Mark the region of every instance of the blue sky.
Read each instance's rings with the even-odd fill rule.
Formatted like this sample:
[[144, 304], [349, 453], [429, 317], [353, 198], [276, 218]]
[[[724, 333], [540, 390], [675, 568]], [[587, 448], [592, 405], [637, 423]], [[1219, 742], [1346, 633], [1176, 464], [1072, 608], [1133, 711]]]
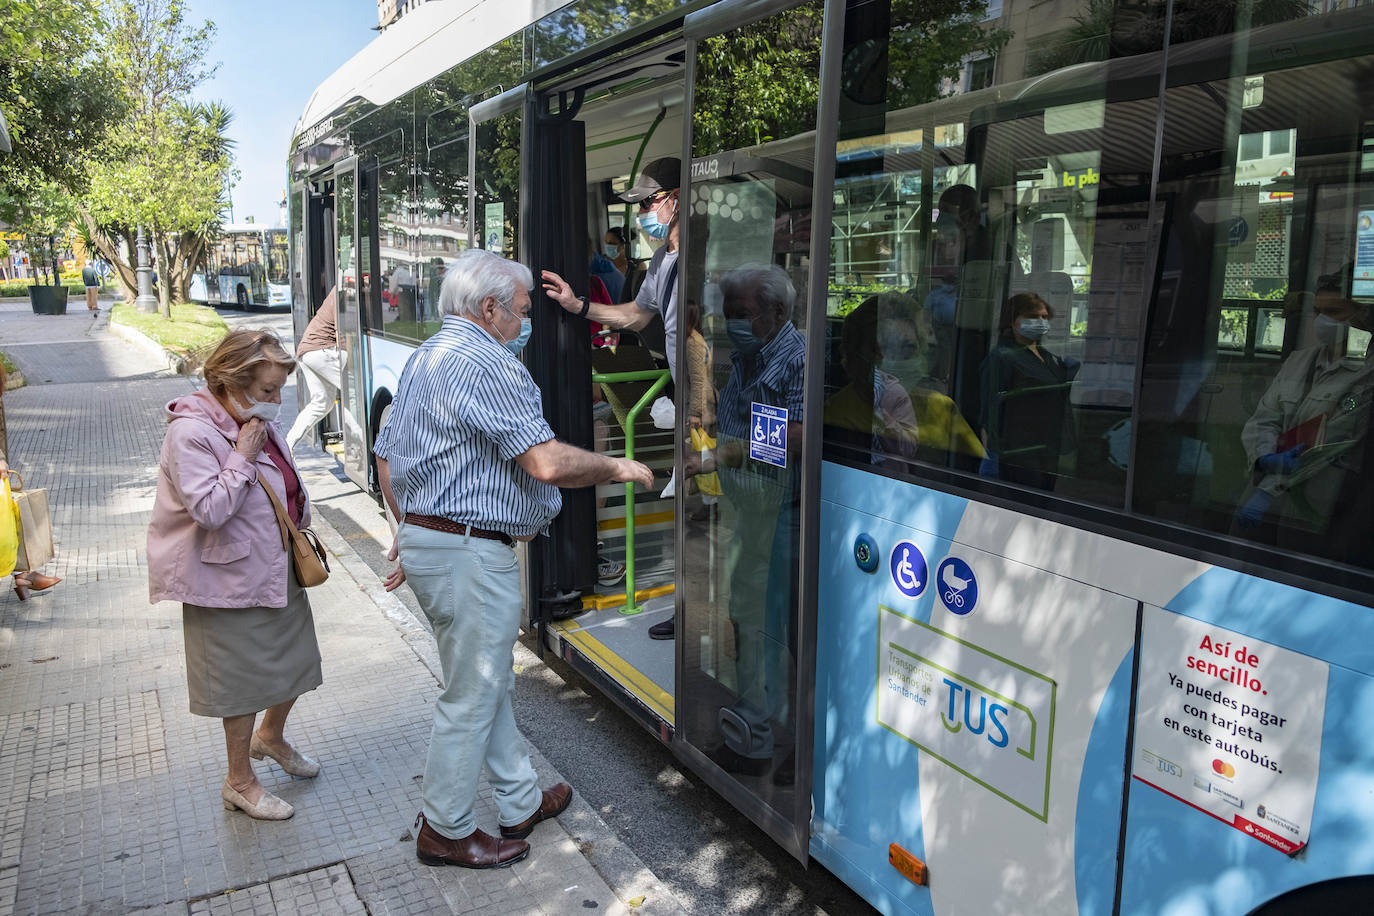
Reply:
[[325, 78], [378, 35], [376, 0], [190, 0], [188, 20], [197, 24], [209, 18], [217, 25], [217, 35], [207, 62], [221, 64], [214, 76], [194, 92], [202, 100], [219, 99], [236, 114], [231, 129], [240, 179], [233, 191], [233, 218], [242, 222], [250, 215], [258, 222], [276, 226], [281, 220], [278, 204], [286, 187], [286, 161], [291, 132], [312, 92]]

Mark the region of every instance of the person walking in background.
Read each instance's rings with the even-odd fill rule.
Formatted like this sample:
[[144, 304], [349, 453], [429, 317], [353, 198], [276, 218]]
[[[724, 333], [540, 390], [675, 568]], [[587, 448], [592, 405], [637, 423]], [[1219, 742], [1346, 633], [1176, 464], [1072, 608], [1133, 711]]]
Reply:
[[[44, 591], [62, 582], [61, 577], [48, 576], [37, 570], [20, 570], [16, 569], [13, 578], [14, 591], [19, 600], [23, 601], [29, 599], [31, 591]], [[7, 433], [5, 423], [3, 400], [7, 384], [7, 372], [0, 366], [0, 477], [9, 473]]]
[[[471, 248], [452, 262], [440, 294], [441, 329], [417, 349], [405, 366], [391, 413], [374, 446], [382, 496], [401, 525], [389, 556], [401, 563], [385, 580], [388, 591], [407, 581], [433, 627], [443, 670], [444, 689], [435, 703], [433, 731], [423, 778], [424, 807], [417, 819], [416, 857], [425, 864], [485, 868], [505, 866], [524, 859], [530, 849], [524, 839], [540, 821], [558, 816], [570, 802], [573, 789], [563, 782], [541, 792], [512, 708], [513, 657], [522, 608], [520, 572], [514, 545], [543, 532], [562, 506], [558, 487], [581, 487], [613, 482], [652, 484], [652, 472], [643, 463], [601, 455], [558, 442], [545, 420], [540, 392], [517, 355], [530, 336], [531, 271], [488, 251]], [[484, 766], [499, 810], [500, 838], [477, 827], [474, 808]]]
[[[267, 791], [259, 782], [249, 759], [273, 758], [290, 776], [316, 777], [320, 765], [287, 743], [282, 729], [297, 698], [322, 684], [321, 662], [309, 598], [296, 579], [291, 556], [283, 546], [273, 505], [265, 489], [270, 487], [297, 526], [309, 525], [310, 506], [305, 488], [275, 423], [282, 389], [295, 363], [270, 331], [237, 330], [227, 335], [204, 364], [206, 388], [167, 404], [168, 429], [162, 446], [156, 496], [147, 542], [150, 599], [182, 601], [188, 688], [192, 714], [223, 719], [229, 770], [220, 792], [225, 809], [240, 809], [253, 818], [276, 820], [292, 817], [293, 806]], [[261, 727], [254, 731], [257, 712], [265, 710]]]
[[341, 374], [342, 354], [337, 336], [337, 287], [331, 289], [320, 308], [310, 321], [297, 347], [296, 353], [299, 384], [305, 385], [310, 400], [297, 416], [285, 438], [286, 447], [289, 452], [332, 408], [341, 388]]
[[101, 275], [94, 261], [88, 259], [82, 270], [82, 278], [85, 289], [86, 303], [89, 311], [98, 311], [98, 295], [101, 282]]

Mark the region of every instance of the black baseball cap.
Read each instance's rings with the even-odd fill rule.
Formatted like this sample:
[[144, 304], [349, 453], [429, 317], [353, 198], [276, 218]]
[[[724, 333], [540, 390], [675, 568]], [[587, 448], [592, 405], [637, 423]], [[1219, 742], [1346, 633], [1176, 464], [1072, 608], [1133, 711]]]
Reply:
[[676, 157], [666, 157], [651, 161], [645, 166], [633, 187], [618, 196], [621, 201], [628, 203], [636, 203], [660, 191], [678, 189], [680, 185], [681, 161]]

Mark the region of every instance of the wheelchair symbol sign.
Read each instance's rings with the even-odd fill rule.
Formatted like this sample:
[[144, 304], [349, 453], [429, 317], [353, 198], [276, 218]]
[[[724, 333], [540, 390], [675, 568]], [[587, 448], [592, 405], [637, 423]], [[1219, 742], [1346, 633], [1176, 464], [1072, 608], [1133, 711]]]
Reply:
[[971, 568], [965, 561], [952, 556], [945, 559], [940, 565], [937, 571], [937, 591], [941, 601], [949, 611], [957, 615], [965, 615], [971, 612], [976, 604], [978, 596], [978, 584]]
[[906, 597], [912, 599], [918, 598], [926, 588], [928, 576], [928, 564], [919, 547], [910, 541], [903, 540], [896, 543], [890, 555], [889, 564], [890, 575], [895, 586]]
[[783, 408], [752, 402], [751, 409], [749, 454], [752, 459], [783, 468], [787, 466], [786, 438], [788, 421], [788, 410]]

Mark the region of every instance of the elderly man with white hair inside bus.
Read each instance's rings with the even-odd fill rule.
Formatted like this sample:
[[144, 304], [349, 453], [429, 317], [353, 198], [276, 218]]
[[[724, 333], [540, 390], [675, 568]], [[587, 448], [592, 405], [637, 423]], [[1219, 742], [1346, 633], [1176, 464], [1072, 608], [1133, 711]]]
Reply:
[[[383, 496], [400, 524], [391, 555], [401, 565], [386, 578], [389, 591], [407, 581], [432, 624], [442, 664], [445, 687], [435, 703], [432, 736], [423, 778], [424, 807], [418, 818], [417, 857], [426, 864], [484, 868], [507, 866], [526, 857], [530, 848], [524, 839], [540, 821], [558, 816], [570, 803], [572, 791], [564, 782], [542, 792], [512, 712], [513, 650], [521, 615], [520, 580], [515, 545], [543, 532], [562, 506], [558, 487], [583, 487], [618, 481], [652, 485], [652, 471], [640, 462], [600, 455], [557, 441], [544, 418], [540, 393], [517, 355], [529, 338], [532, 276], [528, 268], [483, 250], [468, 250], [451, 263], [438, 296], [443, 325], [407, 361], [389, 419], [374, 445]], [[474, 809], [482, 767], [486, 767], [499, 813], [499, 838], [482, 831], [476, 823]]]

